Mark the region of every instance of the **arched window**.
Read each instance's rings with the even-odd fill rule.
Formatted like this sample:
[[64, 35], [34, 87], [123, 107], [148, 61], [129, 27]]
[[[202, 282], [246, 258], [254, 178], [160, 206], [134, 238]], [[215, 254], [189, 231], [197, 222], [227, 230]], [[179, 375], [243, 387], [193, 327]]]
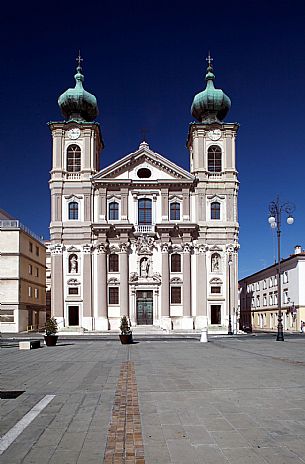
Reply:
[[214, 220], [220, 220], [220, 203], [218, 202], [212, 202], [211, 205], [211, 219]]
[[174, 202], [170, 204], [170, 220], [180, 220], [180, 203], [176, 202]]
[[69, 273], [77, 273], [78, 271], [78, 258], [76, 254], [71, 254], [69, 257]]
[[69, 220], [78, 220], [78, 208], [79, 206], [77, 202], [73, 201], [68, 203], [68, 214]]
[[81, 150], [79, 146], [77, 145], [70, 145], [67, 149], [67, 171], [70, 172], [79, 172], [81, 169]]
[[177, 253], [175, 253], [171, 255], [171, 272], [181, 272], [181, 255]]
[[222, 170], [222, 162], [221, 164], [222, 158], [222, 154], [221, 149], [219, 146], [213, 145], [208, 148], [208, 171], [211, 172], [221, 172]]
[[108, 217], [109, 215], [109, 220], [118, 220], [119, 218], [119, 206], [118, 202], [114, 201], [110, 203], [109, 204], [109, 209], [108, 207], [109, 212]]
[[152, 224], [152, 201], [151, 199], [143, 198], [144, 199], [139, 199], [138, 204], [138, 224], [143, 225]]
[[118, 254], [115, 254], [113, 253], [109, 255], [109, 272], [119, 272], [119, 258]]

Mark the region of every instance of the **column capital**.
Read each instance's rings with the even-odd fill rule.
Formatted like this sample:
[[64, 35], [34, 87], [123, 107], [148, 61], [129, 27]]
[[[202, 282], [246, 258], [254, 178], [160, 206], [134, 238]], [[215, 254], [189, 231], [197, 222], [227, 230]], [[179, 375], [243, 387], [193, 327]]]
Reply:
[[130, 245], [129, 242], [124, 242], [119, 244], [121, 254], [122, 253], [128, 253], [128, 249]]
[[192, 244], [188, 243], [185, 243], [181, 246], [183, 246], [183, 253], [189, 254], [189, 252], [190, 254], [193, 247]]
[[82, 250], [84, 254], [90, 254], [92, 249], [92, 245], [90, 244], [85, 244], [82, 246]]
[[196, 251], [196, 253], [201, 254], [205, 254], [209, 249], [209, 247], [205, 244], [198, 244], [194, 246], [194, 247]]
[[161, 252], [164, 253], [168, 253], [169, 249], [169, 244], [167, 243], [162, 243], [161, 246]]
[[51, 254], [52, 255], [61, 255], [65, 249], [64, 245], [57, 243], [59, 244], [50, 245], [49, 250], [50, 248]]
[[107, 251], [109, 247], [108, 243], [99, 243], [96, 247], [98, 254], [105, 253], [107, 253]]

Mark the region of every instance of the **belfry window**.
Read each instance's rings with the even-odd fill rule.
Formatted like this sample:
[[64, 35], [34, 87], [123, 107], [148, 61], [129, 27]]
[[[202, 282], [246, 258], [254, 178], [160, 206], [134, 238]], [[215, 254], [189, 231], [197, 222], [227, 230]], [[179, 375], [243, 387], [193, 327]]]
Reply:
[[211, 220], [220, 220], [220, 203], [218, 202], [212, 202], [211, 205]]
[[141, 225], [147, 225], [152, 224], [152, 200], [147, 198], [143, 198], [138, 200], [138, 224]]
[[180, 220], [180, 203], [176, 202], [174, 202], [170, 204], [170, 220]]
[[114, 201], [110, 203], [109, 204], [109, 211], [108, 217], [109, 215], [109, 220], [118, 220], [119, 218], [119, 206], [118, 202]]
[[73, 201], [71, 202], [69, 202], [68, 209], [68, 214], [69, 220], [78, 220], [78, 206], [79, 206], [77, 202]]
[[222, 154], [221, 149], [219, 146], [213, 145], [208, 148], [208, 171], [211, 172], [221, 172], [222, 170], [222, 164], [221, 162], [222, 158]]
[[67, 149], [67, 171], [70, 172], [80, 172], [81, 168], [81, 150], [79, 146], [77, 145], [70, 145]]

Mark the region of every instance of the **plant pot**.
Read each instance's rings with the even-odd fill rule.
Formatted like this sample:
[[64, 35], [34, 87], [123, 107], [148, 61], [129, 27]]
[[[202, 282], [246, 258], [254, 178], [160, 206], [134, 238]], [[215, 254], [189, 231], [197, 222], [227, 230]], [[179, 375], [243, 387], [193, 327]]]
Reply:
[[122, 344], [132, 344], [133, 340], [132, 339], [132, 334], [125, 334], [127, 335], [120, 334], [119, 336]]
[[55, 346], [57, 342], [58, 338], [58, 336], [56, 335], [45, 335], [44, 338], [46, 346]]

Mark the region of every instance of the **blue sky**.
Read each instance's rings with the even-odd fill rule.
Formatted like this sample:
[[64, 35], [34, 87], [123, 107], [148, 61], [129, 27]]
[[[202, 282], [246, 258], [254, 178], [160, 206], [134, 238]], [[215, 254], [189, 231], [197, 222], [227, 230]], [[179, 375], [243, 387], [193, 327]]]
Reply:
[[136, 149], [141, 140], [141, 129], [146, 128], [150, 147], [188, 170], [189, 156], [185, 145], [189, 122], [193, 120], [190, 109], [194, 95], [204, 88], [205, 58], [209, 49], [214, 59], [215, 84], [230, 96], [233, 105], [225, 121], [240, 123], [237, 145], [237, 163], [239, 174], [240, 278], [274, 262], [275, 244], [268, 222], [268, 204], [279, 194], [283, 202], [288, 200], [296, 204], [295, 225], [282, 227], [282, 257], [288, 257], [297, 243], [305, 248], [304, 183], [305, 133], [304, 128], [305, 88], [305, 52], [304, 29], [305, 5], [302, 1], [168, 2], [150, 1], [76, 2], [52, 2], [45, 11], [46, 2], [27, 2], [19, 6], [6, 3], [2, 10], [0, 22], [1, 72], [0, 99], [1, 103], [0, 148], [1, 163], [0, 206], [18, 218], [35, 232], [47, 238], [50, 214], [48, 180], [51, 167], [51, 139], [47, 121], [62, 120], [57, 103], [58, 96], [69, 87], [74, 86], [75, 61], [79, 48], [84, 59], [85, 88], [96, 95], [100, 110], [99, 118], [105, 143], [101, 168]]

